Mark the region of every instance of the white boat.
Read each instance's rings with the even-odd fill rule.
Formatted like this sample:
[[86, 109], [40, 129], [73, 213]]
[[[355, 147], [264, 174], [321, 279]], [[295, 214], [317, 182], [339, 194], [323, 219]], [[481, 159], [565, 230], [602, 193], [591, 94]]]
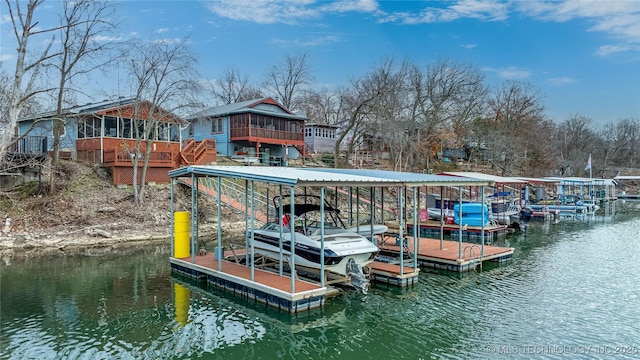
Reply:
[[[307, 195], [298, 197], [304, 198], [305, 202], [294, 206], [294, 219], [289, 219], [291, 208], [289, 204], [283, 204], [283, 210], [284, 216], [277, 216], [278, 221], [268, 223], [259, 229], [253, 230], [253, 243], [256, 252], [273, 259], [279, 259], [281, 245], [283, 257], [290, 257], [292, 234], [295, 242], [295, 264], [315, 269], [320, 269], [322, 229], [321, 229], [319, 201], [311, 202], [316, 196]], [[325, 217], [324, 230], [324, 266], [325, 270], [341, 275], [350, 275], [354, 265], [361, 268], [372, 262], [378, 251], [378, 247], [364, 235], [372, 235], [371, 225], [361, 225], [350, 228], [345, 227], [338, 210], [325, 203], [324, 208]], [[373, 235], [387, 232], [387, 227], [383, 225], [373, 225]], [[291, 234], [291, 221], [293, 221], [294, 232]], [[359, 229], [360, 233], [355, 231]]]

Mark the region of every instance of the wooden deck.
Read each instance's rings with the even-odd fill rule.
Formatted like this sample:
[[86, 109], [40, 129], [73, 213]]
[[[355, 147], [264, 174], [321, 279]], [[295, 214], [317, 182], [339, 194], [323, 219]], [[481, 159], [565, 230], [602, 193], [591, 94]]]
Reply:
[[[193, 263], [191, 257], [185, 258], [170, 258], [172, 269], [187, 276], [203, 279], [212, 284], [247, 297], [290, 312], [294, 313], [319, 307], [323, 305], [327, 292], [327, 287], [322, 287], [316, 284], [298, 279], [294, 279], [294, 288], [292, 292], [292, 281], [290, 277], [283, 276], [264, 270], [254, 269], [254, 277], [251, 281], [251, 268], [225, 260], [219, 261], [215, 260], [213, 254], [203, 255], [197, 255]], [[221, 271], [217, 268], [221, 263]]]
[[412, 285], [418, 282], [418, 277], [420, 270], [419, 268], [407, 267], [406, 266], [402, 267], [402, 272], [400, 266], [396, 264], [392, 264], [378, 261], [374, 261], [368, 265], [370, 276], [372, 281], [403, 287]]
[[[254, 281], [269, 287], [285, 292], [290, 292], [291, 288], [291, 278], [287, 276], [281, 276], [268, 271], [258, 269], [254, 269]], [[234, 276], [247, 280], [251, 279], [251, 269], [249, 267], [224, 260], [222, 262], [222, 272]], [[195, 256], [195, 265], [212, 270], [218, 271], [218, 261], [214, 259], [213, 253], [202, 256], [199, 255]], [[323, 289], [318, 285], [308, 282], [302, 280], [296, 279], [294, 284], [295, 288], [295, 293], [311, 291]], [[177, 258], [175, 259], [191, 264], [191, 257], [187, 258]]]
[[[420, 264], [427, 267], [431, 267], [457, 271], [466, 271], [474, 269], [477, 264], [486, 261], [494, 260], [499, 261], [508, 259], [513, 255], [514, 249], [510, 248], [487, 245], [484, 245], [484, 253], [480, 244], [454, 241], [448, 240], [443, 240], [441, 248], [439, 239], [420, 238], [418, 242], [418, 252], [417, 257]], [[397, 245], [397, 238], [395, 234], [386, 234], [378, 245], [381, 251], [395, 254], [399, 254], [401, 246]], [[407, 248], [412, 254], [414, 250], [414, 241], [413, 237], [405, 236], [406, 245], [403, 251], [407, 254]], [[460, 248], [462, 248], [462, 257], [460, 257]]]

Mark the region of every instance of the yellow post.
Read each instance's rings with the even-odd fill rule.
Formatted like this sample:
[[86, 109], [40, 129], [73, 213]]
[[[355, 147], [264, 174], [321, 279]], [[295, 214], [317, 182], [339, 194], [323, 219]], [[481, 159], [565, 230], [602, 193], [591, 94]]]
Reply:
[[186, 258], [190, 256], [190, 238], [191, 234], [190, 227], [190, 213], [187, 211], [180, 211], [174, 213], [174, 252], [173, 256], [176, 258]]
[[190, 290], [186, 287], [176, 282], [174, 284], [174, 295], [175, 317], [176, 322], [181, 326], [185, 326], [188, 322], [189, 315], [190, 299]]

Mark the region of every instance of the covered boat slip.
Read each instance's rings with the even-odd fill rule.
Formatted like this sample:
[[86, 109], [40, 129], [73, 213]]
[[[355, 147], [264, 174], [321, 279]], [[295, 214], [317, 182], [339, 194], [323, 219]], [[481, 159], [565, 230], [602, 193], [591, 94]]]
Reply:
[[557, 186], [556, 195], [559, 199], [563, 197], [575, 195], [579, 196], [581, 200], [588, 202], [614, 200], [616, 197], [616, 183], [620, 181], [620, 176], [613, 179], [586, 178], [578, 177], [548, 177], [548, 179], [557, 181]]
[[[171, 179], [171, 209], [174, 214], [174, 182], [183, 179], [190, 179], [192, 200], [190, 214], [189, 255], [178, 257], [175, 252], [176, 243], [172, 241], [172, 257], [170, 261], [173, 269], [194, 277], [206, 278], [212, 284], [251, 296], [257, 300], [292, 312], [296, 312], [322, 305], [330, 289], [326, 281], [326, 272], [324, 255], [329, 243], [325, 243], [324, 228], [320, 228], [319, 247], [319, 282], [298, 280], [296, 260], [299, 250], [294, 236], [286, 247], [297, 251], [284, 254], [284, 247], [281, 241], [279, 258], [275, 258], [277, 266], [262, 271], [253, 260], [258, 258], [254, 241], [256, 204], [255, 203], [256, 183], [266, 184], [266, 192], [272, 186], [277, 186], [276, 197], [290, 198], [292, 204], [294, 198], [309, 188], [319, 194], [320, 204], [326, 203], [326, 189], [348, 188], [349, 193], [354, 189], [366, 189], [373, 200], [377, 191], [383, 192], [385, 187], [395, 189], [399, 214], [412, 214], [417, 223], [419, 215], [419, 194], [421, 187], [483, 187], [494, 185], [492, 181], [450, 176], [373, 170], [224, 166], [188, 166], [168, 172]], [[199, 183], [202, 178], [215, 178], [219, 187], [223, 177], [244, 181], [246, 208], [245, 216], [246, 236], [245, 252], [247, 261], [241, 265], [223, 259], [224, 249], [222, 245], [222, 226], [218, 226], [217, 245], [213, 254], [198, 255], [198, 213]], [[386, 282], [413, 283], [406, 277], [417, 273], [420, 262], [418, 258], [418, 242], [408, 253], [399, 248], [399, 257], [396, 264], [377, 265], [371, 262], [372, 275], [375, 271], [384, 279], [385, 274], [394, 278]], [[398, 215], [399, 237], [405, 238], [406, 219]], [[217, 190], [218, 224], [222, 224], [221, 191]], [[375, 203], [371, 200], [367, 203], [370, 208], [371, 228], [376, 221]], [[460, 232], [458, 257], [454, 261], [464, 262], [462, 236]], [[290, 224], [292, 233], [295, 220], [295, 207], [289, 207]], [[474, 245], [480, 249], [475, 255], [484, 254], [484, 239], [481, 245]], [[407, 200], [406, 189], [411, 187], [413, 200]], [[415, 211], [409, 210], [406, 201], [418, 206]], [[418, 236], [416, 227], [413, 234], [406, 235]], [[280, 201], [280, 213], [282, 213], [282, 201]], [[325, 210], [321, 205], [321, 214]], [[349, 206], [349, 212], [355, 211]], [[339, 196], [336, 190], [334, 196]]]
[[[440, 175], [454, 176], [478, 179], [492, 182], [492, 193], [486, 196], [493, 217], [499, 224], [506, 225], [510, 225], [519, 215], [523, 204], [521, 192], [526, 193], [527, 189], [527, 181], [512, 177], [499, 176], [475, 172], [442, 172]], [[480, 197], [484, 197], [484, 191], [479, 196], [476, 192], [475, 201], [480, 201]]]
[[640, 200], [640, 176], [626, 175], [619, 175], [613, 178], [613, 180], [619, 187], [620, 191], [615, 195], [617, 199], [626, 200]]

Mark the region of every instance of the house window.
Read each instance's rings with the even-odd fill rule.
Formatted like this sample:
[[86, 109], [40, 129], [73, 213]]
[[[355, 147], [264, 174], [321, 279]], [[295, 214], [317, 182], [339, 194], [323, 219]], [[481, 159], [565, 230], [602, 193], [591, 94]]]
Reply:
[[178, 142], [180, 138], [179, 130], [179, 126], [176, 124], [172, 124], [170, 127], [170, 141], [174, 142]]
[[118, 137], [128, 139], [132, 138], [131, 133], [131, 119], [126, 119], [122, 118], [120, 124], [120, 132]]
[[221, 133], [223, 132], [223, 118], [217, 118], [211, 120], [211, 132], [212, 134]]
[[188, 129], [188, 135], [189, 137], [193, 137], [194, 135], [194, 124], [193, 122], [189, 124]]
[[104, 118], [105, 126], [105, 137], [117, 137], [117, 118], [109, 116], [105, 116]]
[[78, 121], [77, 128], [78, 126], [78, 138], [85, 138], [85, 122], [83, 121]]
[[[78, 121], [77, 125], [78, 131], [78, 138], [85, 138], [100, 137], [101, 131], [101, 118], [90, 117], [92, 118], [86, 118]], [[64, 136], [66, 132], [66, 126], [63, 126], [61, 136]]]
[[162, 141], [167, 141], [169, 137], [169, 124], [167, 123], [161, 123], [161, 122], [156, 124], [157, 132], [157, 137], [156, 135], [157, 140]]

